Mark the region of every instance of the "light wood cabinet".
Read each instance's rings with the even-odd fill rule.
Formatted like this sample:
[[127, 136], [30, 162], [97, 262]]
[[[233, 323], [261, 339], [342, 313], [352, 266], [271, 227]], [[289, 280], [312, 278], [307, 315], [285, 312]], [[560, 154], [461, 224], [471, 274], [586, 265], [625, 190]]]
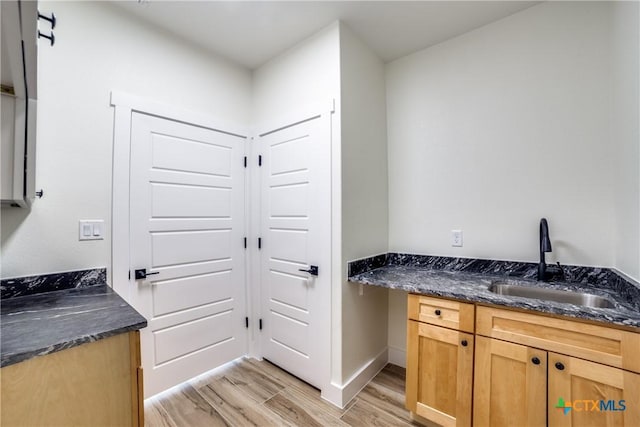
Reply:
[[484, 337], [476, 336], [476, 345], [474, 400], [474, 426], [512, 427], [515, 420], [519, 426], [546, 426], [546, 410], [547, 352], [521, 345]]
[[[451, 329], [409, 319], [408, 324], [406, 406], [411, 412], [427, 420], [443, 426], [471, 426], [471, 418], [474, 337], [472, 333]], [[410, 313], [417, 319], [421, 318], [437, 324], [445, 323], [458, 325], [460, 308], [473, 310], [473, 305], [416, 296], [410, 299]]]
[[132, 426], [144, 426], [144, 420], [139, 332], [135, 331], [118, 335], [32, 359], [0, 369], [1, 393], [0, 425], [5, 426], [39, 426], [50, 425], [69, 426], [73, 425]]
[[[474, 400], [474, 426], [511, 426], [516, 419], [521, 426], [594, 426], [640, 426], [640, 374], [620, 368], [638, 369], [637, 353], [640, 348], [640, 335], [632, 332], [533, 314], [483, 307], [477, 307], [477, 334], [488, 335], [476, 337]], [[567, 354], [555, 353], [558, 348]]]
[[483, 306], [417, 295], [408, 295], [408, 319], [406, 407], [422, 421], [448, 426], [472, 424], [477, 427], [524, 426], [631, 426], [640, 427], [640, 333], [611, 327], [538, 314]]
[[[640, 426], [640, 374], [560, 354], [550, 353], [549, 358], [548, 393], [548, 413], [549, 425], [561, 427], [581, 427]], [[560, 398], [566, 406], [570, 401], [573, 407], [565, 413]]]

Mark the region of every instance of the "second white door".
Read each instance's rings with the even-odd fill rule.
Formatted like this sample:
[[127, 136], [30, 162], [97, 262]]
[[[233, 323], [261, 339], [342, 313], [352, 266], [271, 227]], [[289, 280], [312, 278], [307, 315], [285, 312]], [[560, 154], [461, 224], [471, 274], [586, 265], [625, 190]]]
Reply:
[[330, 325], [330, 276], [331, 212], [330, 117], [319, 115], [263, 135], [258, 139], [261, 156], [261, 231], [260, 268], [262, 312], [261, 353], [265, 358], [320, 389], [328, 373]]

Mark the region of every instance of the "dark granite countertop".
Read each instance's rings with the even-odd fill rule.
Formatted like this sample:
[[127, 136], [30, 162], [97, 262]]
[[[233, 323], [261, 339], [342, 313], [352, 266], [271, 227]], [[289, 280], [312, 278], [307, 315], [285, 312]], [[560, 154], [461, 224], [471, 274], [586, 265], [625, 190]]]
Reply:
[[0, 330], [1, 368], [38, 356], [44, 355], [122, 333], [143, 328], [147, 325], [146, 319], [138, 313], [107, 285], [102, 284], [3, 299], [0, 305]]
[[[415, 262], [415, 256], [392, 254], [385, 260], [358, 262], [369, 267], [354, 264], [357, 268], [352, 268], [349, 281], [426, 295], [449, 298], [463, 301], [509, 307], [559, 315], [609, 324], [640, 328], [640, 288], [612, 276], [613, 272], [607, 269], [592, 269], [584, 274], [583, 280], [575, 282], [540, 282], [527, 277], [514, 277], [509, 275], [509, 271], [503, 268], [506, 262], [435, 257], [417, 256], [423, 261]], [[495, 280], [516, 285], [535, 286], [563, 290], [580, 291], [606, 297], [614, 303], [615, 308], [592, 308], [557, 302], [512, 296], [500, 295], [491, 292], [487, 289]], [[568, 274], [583, 274], [586, 267], [567, 267]], [[529, 270], [528, 266], [522, 263], [526, 267], [521, 270]], [[407, 261], [406, 257], [414, 257]], [[474, 268], [468, 268], [474, 263]]]

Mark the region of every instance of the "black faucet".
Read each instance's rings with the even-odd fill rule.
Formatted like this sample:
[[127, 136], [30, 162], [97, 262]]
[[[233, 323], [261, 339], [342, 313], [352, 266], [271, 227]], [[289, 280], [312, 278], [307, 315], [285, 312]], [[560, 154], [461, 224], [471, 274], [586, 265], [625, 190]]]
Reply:
[[544, 281], [548, 278], [546, 272], [547, 268], [545, 260], [545, 252], [551, 252], [552, 248], [549, 236], [548, 224], [546, 218], [541, 218], [540, 222], [539, 233], [540, 257], [540, 263], [539, 261], [537, 280]]
[[559, 262], [555, 263], [558, 265], [551, 265], [547, 266], [545, 260], [545, 253], [552, 251], [551, 241], [550, 243], [548, 224], [546, 218], [541, 218], [540, 223], [539, 234], [540, 256], [540, 261], [538, 267], [537, 279], [541, 281], [546, 281], [550, 279], [554, 279], [566, 280], [566, 276], [564, 270]]

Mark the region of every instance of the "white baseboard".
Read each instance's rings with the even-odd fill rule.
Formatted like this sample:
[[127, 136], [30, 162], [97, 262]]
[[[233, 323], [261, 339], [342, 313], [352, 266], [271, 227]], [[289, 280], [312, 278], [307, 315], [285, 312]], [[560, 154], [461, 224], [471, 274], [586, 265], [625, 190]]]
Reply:
[[322, 388], [321, 393], [321, 398], [329, 402], [335, 406], [341, 408], [339, 409], [344, 409], [345, 405], [343, 404], [342, 397], [342, 392], [343, 388], [339, 385], [334, 383], [330, 383], [329, 385]]
[[406, 368], [406, 350], [394, 347], [388, 347], [388, 362], [401, 367]]
[[321, 397], [339, 407], [343, 408], [373, 379], [385, 366], [388, 362], [388, 350], [386, 347], [382, 352], [365, 364], [355, 373], [341, 386], [332, 383], [330, 386], [322, 390]]

